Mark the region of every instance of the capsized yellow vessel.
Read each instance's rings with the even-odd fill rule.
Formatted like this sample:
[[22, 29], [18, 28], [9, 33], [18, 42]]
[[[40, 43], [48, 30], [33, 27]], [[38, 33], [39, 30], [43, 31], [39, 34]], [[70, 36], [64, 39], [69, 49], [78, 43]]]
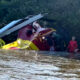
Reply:
[[21, 49], [34, 50], [39, 50], [39, 48], [32, 42], [28, 40], [17, 39], [17, 40], [11, 43], [7, 44], [3, 46], [2, 45], [2, 49]]

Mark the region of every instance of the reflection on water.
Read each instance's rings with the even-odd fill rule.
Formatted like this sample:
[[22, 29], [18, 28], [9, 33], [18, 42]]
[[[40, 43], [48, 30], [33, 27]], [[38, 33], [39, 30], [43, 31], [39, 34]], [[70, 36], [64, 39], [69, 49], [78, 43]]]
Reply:
[[45, 55], [40, 54], [36, 54], [38, 53], [34, 51], [5, 51], [5, 52], [1, 50], [0, 53], [0, 80], [80, 80], [80, 61], [78, 60], [73, 60], [65, 58], [58, 57]]

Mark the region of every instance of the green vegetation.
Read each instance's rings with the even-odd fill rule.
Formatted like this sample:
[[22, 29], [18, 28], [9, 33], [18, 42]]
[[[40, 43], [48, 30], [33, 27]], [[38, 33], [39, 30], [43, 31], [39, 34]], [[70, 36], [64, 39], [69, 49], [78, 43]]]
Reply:
[[69, 36], [70, 37], [73, 35], [75, 35], [78, 39], [80, 41], [79, 37], [80, 35], [80, 1], [78, 0], [0, 0], [0, 27], [2, 27], [6, 24], [13, 20], [25, 17], [29, 15], [34, 15], [40, 13], [48, 13], [47, 19], [46, 16], [44, 19], [48, 21], [50, 26], [51, 27], [56, 28], [59, 33], [65, 37], [66, 36], [69, 40]]

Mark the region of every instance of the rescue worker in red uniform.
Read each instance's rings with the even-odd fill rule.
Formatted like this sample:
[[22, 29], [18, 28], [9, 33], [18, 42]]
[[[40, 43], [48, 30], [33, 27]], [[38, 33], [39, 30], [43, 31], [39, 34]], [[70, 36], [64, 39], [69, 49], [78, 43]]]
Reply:
[[69, 42], [68, 49], [69, 52], [72, 53], [78, 52], [78, 48], [77, 41], [74, 39], [77, 39], [73, 36], [71, 41]]

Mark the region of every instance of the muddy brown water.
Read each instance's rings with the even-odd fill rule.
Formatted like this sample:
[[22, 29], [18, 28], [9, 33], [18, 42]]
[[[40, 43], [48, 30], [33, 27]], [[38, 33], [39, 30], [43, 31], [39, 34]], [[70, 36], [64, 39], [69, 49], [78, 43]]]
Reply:
[[[14, 51], [0, 50], [0, 80], [80, 80], [80, 60], [70, 59], [61, 57], [51, 56], [43, 54], [38, 54], [38, 52], [34, 51], [28, 51], [24, 50], [20, 51]], [[44, 53], [43, 51], [42, 53]], [[48, 53], [47, 51], [46, 53]]]

